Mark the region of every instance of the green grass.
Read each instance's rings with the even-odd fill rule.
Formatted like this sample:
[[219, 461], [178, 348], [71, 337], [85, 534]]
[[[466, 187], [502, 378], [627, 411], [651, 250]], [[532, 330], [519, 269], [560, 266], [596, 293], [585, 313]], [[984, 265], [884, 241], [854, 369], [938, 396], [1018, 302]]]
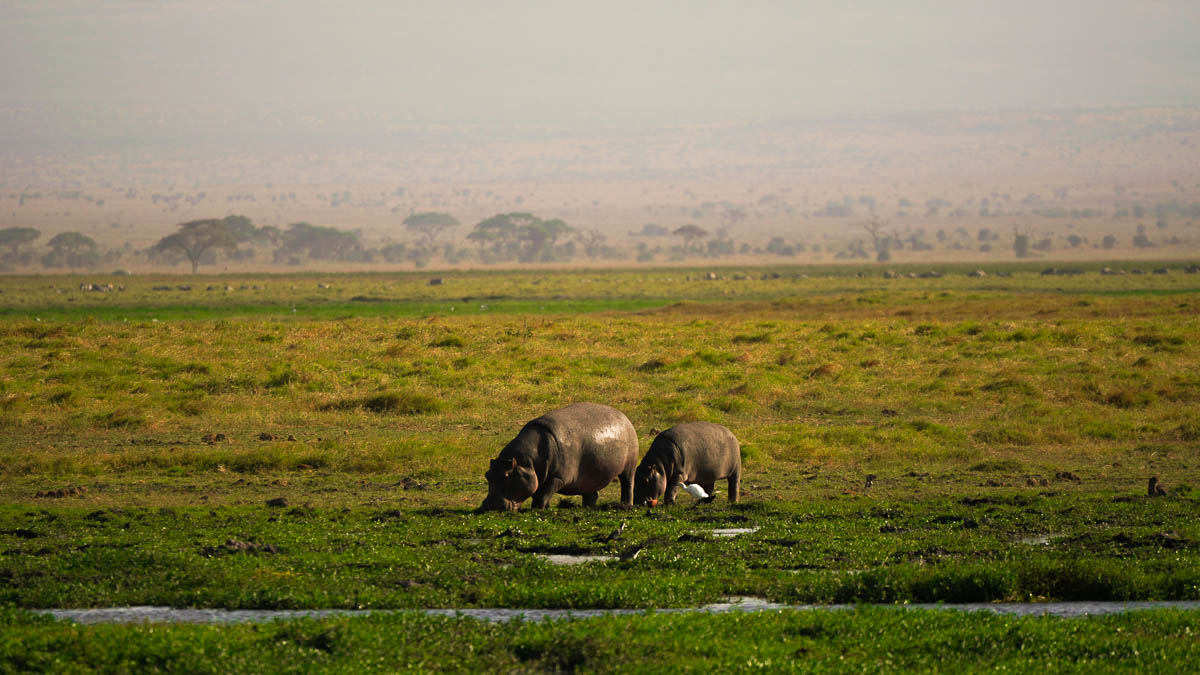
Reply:
[[[990, 270], [1011, 273], [1012, 277], [967, 278], [976, 265], [841, 265], [775, 266], [725, 271], [719, 281], [701, 279], [711, 268], [657, 268], [618, 270], [456, 271], [420, 273], [387, 273], [112, 277], [107, 275], [0, 277], [0, 319], [152, 321], [283, 317], [325, 319], [353, 317], [457, 315], [461, 313], [548, 315], [638, 310], [679, 301], [713, 302], [774, 301], [822, 305], [830, 296], [863, 309], [887, 309], [897, 295], [913, 297], [936, 307], [1017, 294], [1037, 303], [1052, 295], [1102, 308], [1110, 300], [1135, 299], [1170, 301], [1200, 292], [1200, 277], [1181, 273], [1186, 263], [1153, 263], [1173, 270], [1171, 275], [1098, 276], [1102, 266], [1130, 267], [1113, 261], [1071, 265], [1089, 272], [1078, 276], [1040, 276], [1045, 263], [1005, 263], [985, 266]], [[883, 268], [906, 274], [936, 270], [946, 275], [936, 279], [881, 279]], [[78, 291], [82, 282], [113, 283], [126, 289], [109, 293]], [[445, 279], [442, 285], [428, 286], [431, 276]]]
[[603, 311], [633, 311], [666, 304], [666, 298], [641, 298], [637, 299], [604, 299], [566, 300], [561, 299], [492, 301], [483, 303], [453, 299], [440, 302], [416, 301], [387, 301], [370, 303], [333, 301], [290, 305], [285, 302], [242, 303], [87, 306], [74, 307], [52, 306], [0, 308], [0, 319], [135, 321], [211, 320], [229, 318], [279, 317], [286, 318], [329, 320], [363, 317], [426, 317], [435, 315], [494, 314], [548, 315], [589, 313]]
[[753, 670], [820, 672], [904, 671], [930, 672], [1000, 670], [1052, 672], [1144, 672], [1193, 662], [1200, 654], [1196, 619], [1189, 613], [1158, 611], [1086, 619], [1018, 618], [985, 614], [860, 608], [855, 611], [613, 617], [571, 621], [487, 623], [465, 618], [427, 617], [413, 614], [278, 622], [263, 625], [213, 626], [78, 626], [0, 609], [0, 622], [8, 639], [0, 642], [0, 668], [15, 671], [66, 671], [309, 672], [313, 671], [358, 672], [434, 671], [549, 672], [735, 672]]
[[[254, 490], [231, 480], [201, 485], [183, 478], [170, 481], [171, 489], [201, 503], [223, 493], [258, 497], [246, 505], [164, 508], [131, 507], [81, 508], [70, 504], [111, 488], [101, 483], [53, 508], [11, 506], [0, 509], [0, 602], [30, 607], [153, 605], [246, 608], [399, 607], [665, 607], [702, 605], [729, 595], [752, 595], [788, 603], [903, 602], [965, 602], [1061, 600], [1200, 599], [1200, 528], [1192, 516], [1199, 504], [1192, 494], [1154, 499], [1080, 489], [1068, 478], [1053, 478], [1050, 489], [992, 489], [975, 496], [918, 496], [924, 477], [876, 476], [898, 496], [846, 495], [818, 498], [830, 479], [813, 478], [810, 498], [793, 501], [763, 499], [762, 475], [748, 483], [746, 504], [626, 511], [610, 507], [589, 511], [568, 499], [543, 512], [474, 515], [467, 509], [413, 508], [424, 493], [458, 488], [435, 478], [411, 475], [374, 483], [271, 479]], [[569, 567], [551, 566], [536, 553], [618, 554], [634, 545], [646, 546], [636, 559]], [[377, 506], [333, 508], [309, 505], [333, 490]], [[711, 537], [712, 528], [747, 527], [759, 530], [728, 539]], [[270, 552], [246, 552], [225, 546], [230, 539], [271, 546]], [[602, 541], [622, 520], [628, 524], [621, 540]], [[1022, 543], [1041, 534], [1053, 536], [1046, 544]], [[289, 504], [273, 508], [263, 504], [283, 496]]]

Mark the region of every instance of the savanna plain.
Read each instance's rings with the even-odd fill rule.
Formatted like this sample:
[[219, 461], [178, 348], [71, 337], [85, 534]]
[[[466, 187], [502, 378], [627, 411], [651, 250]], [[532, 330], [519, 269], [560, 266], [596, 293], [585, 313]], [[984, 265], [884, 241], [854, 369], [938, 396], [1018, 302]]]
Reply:
[[[1200, 279], [1185, 262], [1137, 263], [1147, 274], [1099, 274], [1136, 265], [1109, 261], [1074, 265], [1075, 274], [1044, 274], [1037, 264], [952, 265], [793, 266], [617, 270], [180, 276], [19, 276], [0, 279], [0, 670], [467, 670], [990, 669], [1113, 670], [1192, 662], [1199, 654], [1196, 612], [1161, 610], [1079, 619], [878, 608], [712, 615], [655, 613], [563, 621], [492, 623], [407, 612], [230, 626], [79, 625], [29, 613], [29, 609], [149, 605], [218, 608], [679, 608], [745, 595], [792, 604], [1200, 599], [1200, 455]], [[685, 495], [672, 507], [621, 509], [612, 485], [594, 510], [561, 496], [546, 510], [477, 514], [487, 463], [528, 419], [577, 400], [612, 404], [633, 420], [645, 452], [657, 430], [691, 419], [723, 423], [741, 439], [744, 466], [741, 503], [695, 504]], [[580, 565], [552, 566], [550, 554], [608, 556]], [[80, 283], [110, 283], [113, 292], [82, 291]], [[713, 535], [725, 527], [748, 530], [732, 538]], [[1152, 476], [1166, 494], [1146, 494]]]

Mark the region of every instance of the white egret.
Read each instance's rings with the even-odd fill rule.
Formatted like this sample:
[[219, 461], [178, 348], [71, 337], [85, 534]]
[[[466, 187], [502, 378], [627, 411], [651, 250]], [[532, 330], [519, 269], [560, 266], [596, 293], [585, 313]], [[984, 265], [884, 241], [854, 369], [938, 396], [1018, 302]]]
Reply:
[[715, 490], [713, 495], [709, 495], [700, 484], [687, 484], [681, 482], [679, 485], [689, 494], [699, 501], [706, 503], [711, 503], [715, 498]]

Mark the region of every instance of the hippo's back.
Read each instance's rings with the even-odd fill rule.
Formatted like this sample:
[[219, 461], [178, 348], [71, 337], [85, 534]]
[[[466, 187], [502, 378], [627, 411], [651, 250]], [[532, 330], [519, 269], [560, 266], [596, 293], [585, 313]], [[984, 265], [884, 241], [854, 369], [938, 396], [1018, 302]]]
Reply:
[[723, 477], [737, 471], [741, 464], [740, 446], [735, 436], [724, 426], [708, 422], [699, 421], [678, 424], [658, 435], [652, 444], [650, 454], [666, 457], [673, 457], [682, 462], [680, 469], [689, 474], [697, 471], [696, 476], [712, 476]]
[[548, 429], [555, 437], [561, 455], [555, 463], [570, 484], [579, 481], [581, 489], [601, 482], [604, 486], [623, 471], [631, 470], [637, 463], [638, 445], [636, 431], [627, 417], [615, 408], [601, 404], [580, 402], [545, 414], [529, 423]]
[[545, 414], [531, 422], [549, 428], [555, 435], [561, 446], [596, 447], [604, 447], [614, 445], [622, 446], [632, 439], [636, 444], [636, 433], [632, 424], [624, 414], [612, 407], [600, 404], [582, 402], [572, 404]]
[[661, 433], [657, 438], [661, 438], [665, 441], [670, 440], [682, 448], [689, 448], [718, 447], [727, 449], [739, 447], [736, 437], [725, 427], [719, 424], [702, 421], [682, 423], [674, 426]]

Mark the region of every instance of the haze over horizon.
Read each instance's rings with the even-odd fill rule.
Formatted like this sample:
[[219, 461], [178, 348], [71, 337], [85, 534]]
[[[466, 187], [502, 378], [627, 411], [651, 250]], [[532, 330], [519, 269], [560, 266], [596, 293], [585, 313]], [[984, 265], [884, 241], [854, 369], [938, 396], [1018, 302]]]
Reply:
[[[219, 260], [238, 269], [277, 269], [279, 265], [489, 265], [513, 262], [612, 264], [679, 262], [695, 255], [727, 261], [864, 259], [883, 250], [901, 260], [990, 260], [1015, 255], [997, 233], [1025, 233], [1033, 250], [1079, 260], [1099, 256], [1194, 256], [1200, 203], [1200, 4], [1192, 0], [1016, 0], [1003, 4], [938, 0], [793, 3], [781, 0], [666, 2], [353, 2], [346, 6], [308, 0], [12, 0], [0, 5], [0, 229], [37, 231], [33, 245], [0, 258], [0, 271], [38, 271], [59, 264], [48, 242], [65, 233], [91, 240], [112, 267], [150, 272], [174, 266], [145, 252], [182, 223], [232, 215], [281, 232], [301, 223], [336, 230], [355, 245], [331, 259], [266, 247]], [[567, 228], [538, 255], [482, 245], [472, 229], [498, 214], [526, 212]], [[438, 243], [403, 224], [409, 216], [443, 212], [458, 222]], [[863, 228], [868, 220], [891, 228], [887, 245]], [[689, 225], [703, 230], [708, 242], [678, 241]]]
[[[1180, 0], [979, 3], [924, 0], [902, 7], [880, 0], [800, 6], [785, 2], [646, 3], [623, 0], [608, 3], [358, 2], [347, 8], [318, 2], [50, 1], [17, 0], [0, 10], [0, 137], [4, 140], [195, 135], [235, 126], [248, 138], [256, 133], [319, 136], [323, 133], [445, 123], [494, 129], [512, 125], [618, 126], [635, 129], [729, 120], [765, 121], [820, 116], [869, 115], [945, 110], [994, 110], [1200, 104], [1200, 3]], [[161, 117], [155, 124], [131, 123], [110, 110], [134, 109]]]

